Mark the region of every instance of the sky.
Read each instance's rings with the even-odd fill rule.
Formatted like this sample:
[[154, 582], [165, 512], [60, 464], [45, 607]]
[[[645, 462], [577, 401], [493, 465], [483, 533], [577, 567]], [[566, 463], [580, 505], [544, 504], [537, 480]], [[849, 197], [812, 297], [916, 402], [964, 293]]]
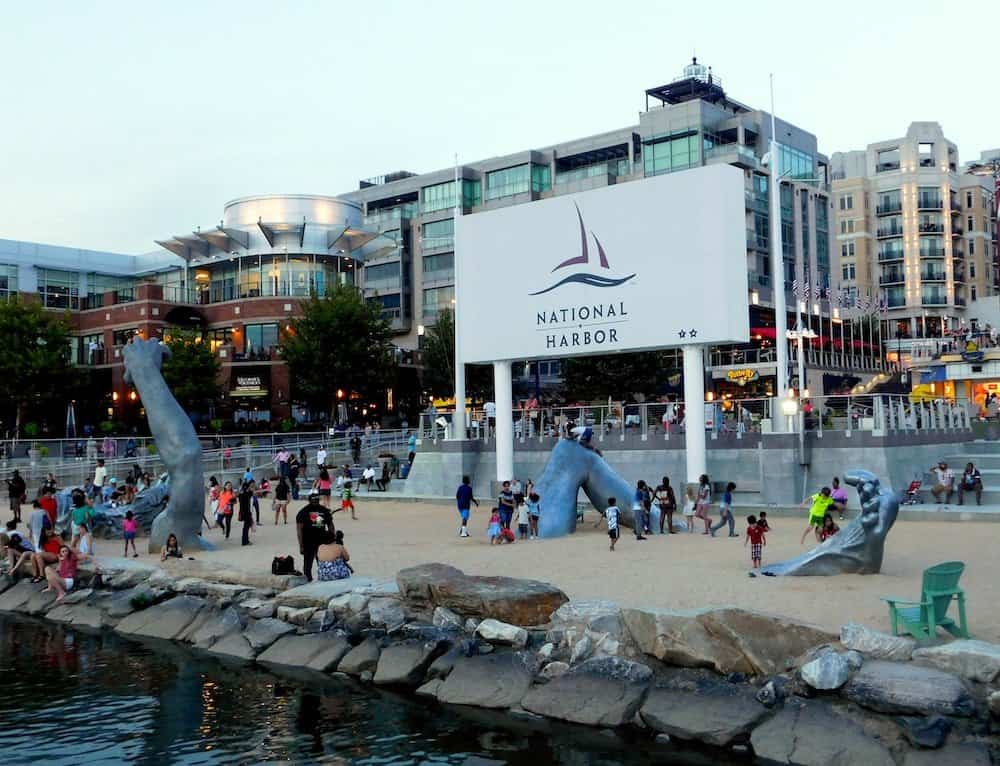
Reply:
[[0, 0], [0, 237], [128, 253], [155, 251], [154, 241], [218, 222], [226, 200], [261, 193], [342, 193], [357, 188], [358, 180], [401, 169], [424, 172], [521, 150], [539, 147], [633, 124], [644, 105], [644, 90], [675, 78], [694, 53], [720, 77], [729, 96], [754, 107], [769, 107], [769, 74], [774, 74], [775, 114], [815, 134], [825, 155], [904, 135], [910, 121], [939, 121], [965, 161], [1000, 145], [1000, 66], [990, 43], [1000, 31], [1000, 1], [970, 0], [962, 4], [911, 0], [814, 2], [613, 3], [585, 0], [346, 3], [185, 0], [150, 2]]

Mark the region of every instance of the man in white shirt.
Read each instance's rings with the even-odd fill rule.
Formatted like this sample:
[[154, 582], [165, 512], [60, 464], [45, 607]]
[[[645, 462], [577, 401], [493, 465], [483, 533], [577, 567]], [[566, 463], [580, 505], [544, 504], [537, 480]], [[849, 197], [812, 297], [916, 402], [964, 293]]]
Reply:
[[320, 446], [316, 453], [316, 459], [317, 467], [321, 468], [326, 465], [326, 461], [328, 453], [325, 446]]
[[931, 488], [931, 492], [937, 502], [942, 503], [940, 496], [944, 492], [945, 498], [943, 502], [946, 503], [950, 501], [950, 497], [955, 488], [955, 475], [953, 471], [949, 469], [946, 463], [943, 461], [929, 471], [936, 476], [936, 484]]
[[104, 485], [107, 478], [107, 469], [105, 466], [105, 461], [102, 459], [98, 459], [94, 474], [94, 485], [98, 492]]
[[496, 420], [496, 404], [491, 401], [485, 402], [484, 409], [485, 415], [487, 419], [488, 434], [492, 435], [495, 430]]
[[369, 464], [362, 473], [362, 483], [366, 485], [369, 493], [375, 480], [376, 473], [374, 468]]

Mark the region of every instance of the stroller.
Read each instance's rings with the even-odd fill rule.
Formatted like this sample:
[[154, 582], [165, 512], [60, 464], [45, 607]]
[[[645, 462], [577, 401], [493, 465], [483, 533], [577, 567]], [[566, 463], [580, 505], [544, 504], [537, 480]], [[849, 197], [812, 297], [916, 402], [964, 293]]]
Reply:
[[920, 490], [922, 483], [922, 479], [917, 478], [911, 481], [903, 496], [901, 504], [904, 505], [915, 505], [921, 503]]

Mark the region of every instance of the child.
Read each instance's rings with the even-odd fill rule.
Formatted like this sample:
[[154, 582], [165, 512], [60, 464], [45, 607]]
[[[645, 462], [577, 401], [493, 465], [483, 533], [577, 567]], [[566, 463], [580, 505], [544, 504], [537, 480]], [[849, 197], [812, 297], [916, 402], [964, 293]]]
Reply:
[[736, 484], [730, 481], [727, 485], [720, 503], [720, 521], [716, 524], [710, 527], [711, 536], [714, 537], [717, 530], [721, 528], [728, 522], [729, 527], [729, 537], [737, 537], [735, 530], [735, 521], [732, 512], [733, 492], [736, 488]]
[[[751, 515], [747, 517], [747, 528], [745, 542], [745, 548], [748, 543], [751, 547], [751, 557], [753, 570], [757, 570], [761, 569], [762, 549], [766, 544], [765, 531], [754, 516]], [[756, 577], [755, 571], [751, 571], [749, 576]]]
[[351, 511], [351, 518], [356, 521], [357, 519], [355, 508], [353, 501], [352, 484], [351, 480], [345, 480], [344, 483], [342, 493], [342, 502], [340, 510], [342, 511], [349, 508]]
[[767, 511], [761, 511], [759, 517], [757, 521], [757, 525], [767, 533], [772, 531], [769, 525], [767, 518]]
[[826, 513], [823, 520], [823, 525], [820, 531], [820, 541], [823, 542], [837, 534], [840, 530], [838, 525], [835, 523], [831, 514]]
[[685, 501], [683, 509], [683, 514], [687, 527], [689, 533], [693, 533], [694, 526], [693, 519], [695, 515], [696, 503], [696, 498], [693, 486], [688, 486], [685, 490]]
[[492, 511], [488, 528], [488, 534], [491, 545], [501, 544], [500, 535], [500, 514], [498, 508], [493, 508]]
[[139, 557], [135, 545], [135, 539], [138, 528], [138, 524], [134, 517], [134, 513], [130, 510], [126, 512], [123, 522], [123, 534], [125, 547], [124, 551], [124, 555], [127, 559], [128, 554], [129, 544], [131, 543], [133, 553], [133, 557]]
[[610, 545], [609, 550], [614, 552], [619, 535], [619, 520], [621, 512], [617, 506], [615, 497], [608, 497], [608, 506], [605, 511], [605, 517], [608, 528], [608, 535], [610, 539]]
[[517, 505], [518, 537], [522, 540], [529, 539], [529, 511], [527, 505], [523, 502]]
[[527, 505], [529, 514], [530, 538], [534, 539], [538, 537], [538, 528], [541, 509], [540, 506], [540, 498], [537, 493], [531, 492], [528, 497]]
[[810, 504], [808, 525], [801, 536], [800, 545], [804, 543], [806, 537], [810, 531], [814, 532], [817, 542], [821, 542], [821, 528], [824, 523], [824, 518], [828, 510], [833, 504], [830, 488], [823, 486], [819, 493], [803, 500], [800, 507]]

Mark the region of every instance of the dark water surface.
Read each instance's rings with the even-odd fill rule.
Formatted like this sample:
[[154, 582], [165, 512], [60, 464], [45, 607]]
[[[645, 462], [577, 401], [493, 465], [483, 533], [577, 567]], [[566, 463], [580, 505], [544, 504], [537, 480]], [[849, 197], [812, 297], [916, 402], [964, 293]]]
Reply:
[[199, 657], [168, 643], [131, 643], [111, 633], [84, 633], [41, 622], [0, 615], [0, 764], [248, 764], [255, 763], [447, 764], [482, 763], [479, 759], [512, 764], [560, 764], [719, 763], [712, 754], [676, 753], [668, 747], [656, 747], [648, 738], [624, 739], [614, 734], [540, 722], [521, 723], [504, 714], [475, 711], [459, 713], [422, 700], [397, 696], [334, 678], [287, 679], [252, 668], [235, 667]]

